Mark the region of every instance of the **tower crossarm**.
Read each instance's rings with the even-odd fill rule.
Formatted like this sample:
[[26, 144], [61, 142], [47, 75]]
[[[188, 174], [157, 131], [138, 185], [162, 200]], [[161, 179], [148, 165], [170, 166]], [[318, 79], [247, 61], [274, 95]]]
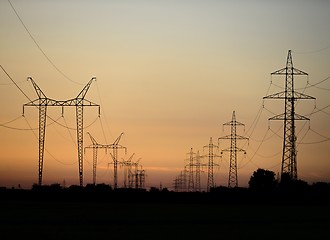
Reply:
[[[287, 67], [280, 69], [271, 73], [271, 75], [286, 75], [288, 71], [289, 68]], [[292, 70], [292, 74], [295, 75], [307, 75], [309, 74], [305, 72], [300, 70], [293, 67], [291, 67], [290, 70]], [[292, 60], [291, 61], [292, 63]]]
[[77, 105], [82, 106], [99, 106], [99, 105], [90, 101], [86, 99], [74, 98], [75, 99], [71, 99], [63, 101], [58, 101], [58, 106], [79, 106]]
[[117, 138], [114, 142], [113, 144], [114, 146], [119, 144], [119, 142], [121, 138], [124, 133], [122, 132]]
[[93, 145], [99, 145], [92, 135], [88, 132], [86, 133], [88, 134]]
[[239, 126], [244, 126], [246, 125], [242, 123], [237, 121], [234, 119], [231, 121], [223, 124], [223, 126], [230, 126], [234, 125]]
[[92, 83], [92, 81], [96, 80], [96, 77], [92, 77], [91, 79], [85, 86], [77, 96], [76, 99], [84, 99], [86, 94], [87, 94], [88, 91]]
[[40, 88], [35, 82], [32, 78], [33, 77], [28, 77], [27, 80], [30, 80], [34, 88], [39, 99], [43, 98], [47, 98], [46, 96]]
[[[284, 91], [280, 92], [263, 97], [263, 99], [285, 99], [287, 98], [286, 93], [287, 92]], [[299, 92], [294, 91], [293, 94], [293, 100], [302, 99], [314, 99], [316, 98]]]
[[[285, 114], [286, 113], [282, 113], [282, 114], [277, 115], [270, 118], [268, 119], [271, 120], [286, 120], [287, 118]], [[294, 114], [294, 118], [292, 119], [297, 120], [310, 120], [310, 119], [304, 116], [300, 115], [296, 113]]]
[[[231, 140], [232, 139], [232, 135], [225, 135], [227, 136], [219, 137], [218, 140], [222, 140], [220, 139], [225, 140]], [[246, 137], [239, 135], [236, 134], [236, 139], [239, 140], [250, 140], [248, 139], [250, 138]]]
[[220, 151], [225, 152], [229, 152], [233, 151], [240, 152], [247, 152], [245, 150], [237, 147], [233, 148], [230, 147], [230, 148], [223, 149]]

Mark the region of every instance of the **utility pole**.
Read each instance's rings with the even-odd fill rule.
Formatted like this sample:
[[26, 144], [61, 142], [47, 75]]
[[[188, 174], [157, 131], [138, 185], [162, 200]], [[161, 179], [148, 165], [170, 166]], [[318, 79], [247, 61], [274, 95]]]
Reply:
[[271, 75], [285, 75], [285, 90], [281, 92], [273, 94], [263, 97], [263, 99], [284, 99], [285, 105], [284, 113], [272, 117], [268, 120], [282, 120], [284, 123], [284, 128], [283, 149], [282, 156], [281, 175], [282, 178], [283, 174], [287, 174], [294, 180], [298, 179], [297, 168], [297, 156], [296, 143], [295, 124], [295, 120], [311, 120], [304, 116], [299, 115], [295, 113], [295, 102], [299, 99], [315, 99], [314, 97], [301, 93], [294, 91], [294, 75], [308, 75], [307, 73], [297, 69], [293, 67], [293, 63], [292, 59], [291, 50], [289, 50], [287, 56], [286, 67], [271, 73]]
[[236, 130], [237, 130], [237, 126], [244, 126], [244, 124], [236, 121], [235, 111], [233, 111], [232, 115], [232, 119], [231, 121], [224, 124], [222, 125], [225, 126], [230, 126], [231, 128], [231, 134], [223, 137], [218, 138], [218, 142], [221, 139], [230, 140], [231, 142], [230, 148], [224, 149], [223, 149], [221, 153], [224, 151], [229, 151], [230, 153], [230, 160], [229, 173], [228, 184], [228, 188], [234, 187], [238, 187], [237, 163], [237, 152], [242, 152], [246, 153], [245, 150], [237, 147], [237, 140], [248, 140], [248, 138], [243, 136], [237, 135]]
[[219, 156], [214, 153], [214, 149], [217, 148], [218, 148], [218, 146], [213, 144], [212, 137], [210, 137], [210, 140], [208, 145], [204, 146], [204, 148], [208, 148], [208, 156], [207, 154], [208, 160], [208, 176], [207, 189], [208, 193], [212, 187], [213, 188], [215, 187], [214, 178], [214, 166], [216, 165], [218, 165], [214, 163], [214, 158]]
[[38, 183], [41, 187], [42, 183], [42, 179], [43, 169], [45, 137], [46, 129], [47, 107], [50, 106], [62, 107], [62, 115], [65, 108], [71, 106], [76, 107], [76, 113], [77, 135], [78, 157], [79, 178], [80, 186], [83, 186], [83, 108], [86, 106], [97, 106], [99, 109], [99, 116], [100, 114], [100, 106], [84, 98], [85, 97], [91, 85], [93, 80], [97, 79], [93, 77], [75, 98], [63, 101], [60, 101], [48, 98], [39, 87], [31, 77], [28, 77], [28, 80], [30, 80], [37, 94], [38, 98], [27, 103], [23, 105], [23, 116], [24, 114], [24, 108], [30, 106], [36, 106], [39, 110], [39, 156], [38, 179]]

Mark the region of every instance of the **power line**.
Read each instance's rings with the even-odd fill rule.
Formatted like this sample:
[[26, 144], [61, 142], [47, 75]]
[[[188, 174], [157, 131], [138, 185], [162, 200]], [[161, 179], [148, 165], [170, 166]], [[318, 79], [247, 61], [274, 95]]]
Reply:
[[321, 108], [321, 109], [316, 107], [316, 109], [319, 111], [312, 112], [310, 115], [320, 112], [324, 113], [328, 115], [330, 115], [329, 113], [324, 111], [324, 109], [328, 108], [330, 105], [326, 105], [328, 106]]
[[[22, 117], [25, 118], [25, 116], [21, 116], [16, 118], [15, 119], [5, 123], [1, 124], [0, 125], [2, 127], [3, 127], [10, 129], [17, 130], [28, 131], [33, 130], [37, 130], [40, 128], [34, 128], [30, 127], [28, 128], [24, 128], [14, 127], [8, 126], [6, 125], [17, 120]], [[61, 118], [62, 117], [57, 118], [56, 120], [52, 119], [51, 120], [53, 121], [45, 126], [49, 126], [53, 124]]]
[[10, 0], [8, 0], [9, 3], [15, 14], [26, 31], [32, 40], [40, 51], [51, 65], [65, 78], [70, 81], [74, 83], [80, 85], [84, 85], [71, 79], [62, 71], [57, 67], [53, 61], [49, 58], [45, 52], [40, 46], [27, 27], [12, 4]]
[[[0, 83], [0, 86], [5, 86], [12, 85], [15, 83]], [[19, 81], [21, 82], [16, 82], [18, 83], [22, 83], [27, 81]]]
[[238, 169], [242, 168], [247, 165], [247, 164], [251, 162], [255, 165], [256, 165], [252, 160], [256, 155], [264, 141], [264, 140], [266, 137], [270, 129], [269, 127], [266, 132], [261, 142], [257, 148], [257, 149], [252, 156], [243, 166], [239, 166]]
[[[113, 140], [114, 138], [112, 134], [111, 135], [110, 127], [109, 127], [105, 111], [103, 111], [103, 113], [105, 120], [106, 126], [109, 133], [112, 138]], [[102, 101], [100, 92], [97, 80], [96, 82], [96, 86], [97, 92], [99, 97], [100, 105], [103, 106], [103, 102]], [[103, 134], [106, 144], [107, 142], [107, 140], [104, 129], [102, 122], [102, 120], [100, 117], [100, 121]]]
[[4, 126], [17, 120], [20, 118], [22, 118], [22, 116], [19, 116], [17, 117], [12, 120], [8, 121], [4, 123], [1, 123], [0, 126]]
[[306, 52], [300, 51], [291, 51], [298, 54], [311, 54], [320, 52], [326, 50], [330, 48], [330, 45], [327, 46], [319, 49], [318, 49], [310, 51], [304, 51]]
[[316, 84], [309, 84], [309, 81], [307, 84], [304, 88], [298, 88], [295, 90], [299, 90], [313, 87], [324, 90], [330, 91], [330, 89], [326, 88], [318, 87], [316, 86], [330, 79], [330, 77], [328, 77], [320, 81], [315, 83]]
[[1, 64], [0, 66], [3, 71], [7, 76], [13, 83], [21, 92], [30, 102], [31, 100], [27, 95], [18, 85], [7, 72], [2, 66]]
[[[55, 156], [51, 154], [48, 150], [48, 149], [45, 148], [45, 151], [57, 162], [63, 165], [72, 165], [76, 163], [77, 162], [69, 163], [65, 163], [61, 161], [54, 157]], [[24, 118], [26, 122], [29, 127], [29, 130], [31, 130], [36, 138], [37, 140], [38, 138], [38, 137], [34, 130], [31, 126], [27, 119], [24, 116]]]

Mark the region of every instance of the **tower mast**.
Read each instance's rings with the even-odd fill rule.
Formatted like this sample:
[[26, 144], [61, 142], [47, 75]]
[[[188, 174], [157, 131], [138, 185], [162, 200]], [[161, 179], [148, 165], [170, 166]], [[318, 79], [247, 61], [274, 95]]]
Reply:
[[284, 109], [284, 113], [272, 117], [268, 120], [282, 120], [284, 123], [284, 129], [283, 148], [282, 157], [281, 174], [281, 178], [284, 174], [288, 174], [292, 179], [298, 179], [297, 166], [296, 134], [295, 133], [295, 120], [311, 120], [304, 116], [299, 115], [295, 113], [295, 102], [299, 99], [314, 99], [316, 98], [294, 91], [294, 75], [308, 75], [307, 73], [297, 69], [293, 67], [293, 63], [292, 59], [291, 50], [289, 50], [287, 57], [286, 67], [271, 73], [271, 75], [285, 75], [285, 89], [284, 91], [266, 96], [262, 99], [284, 99], [285, 104]]
[[223, 125], [223, 126], [227, 126], [226, 125], [231, 127], [231, 134], [223, 137], [218, 138], [218, 140], [222, 139], [226, 139], [231, 141], [230, 146], [230, 148], [224, 149], [221, 151], [229, 151], [230, 153], [230, 164], [229, 169], [228, 184], [228, 188], [234, 187], [238, 187], [237, 163], [237, 152], [241, 152], [242, 150], [245, 154], [245, 150], [237, 147], [237, 140], [248, 140], [248, 138], [238, 135], [237, 134], [237, 126], [244, 126], [244, 124], [237, 121], [236, 120], [235, 111], [233, 111], [232, 115], [232, 119], [231, 121], [224, 124]]

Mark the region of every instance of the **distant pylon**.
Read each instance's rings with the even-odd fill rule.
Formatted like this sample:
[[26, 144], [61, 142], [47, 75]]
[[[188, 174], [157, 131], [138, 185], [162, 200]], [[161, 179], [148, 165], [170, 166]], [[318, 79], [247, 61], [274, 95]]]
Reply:
[[115, 146], [112, 144], [99, 144], [89, 132], [86, 133], [89, 135], [89, 136], [92, 143], [91, 145], [85, 147], [84, 151], [85, 153], [86, 149], [90, 149], [89, 148], [93, 149], [93, 183], [95, 186], [96, 182], [96, 175], [97, 161], [97, 157], [98, 149], [100, 148], [104, 148], [107, 153], [107, 149], [110, 148], [112, 149]]
[[283, 148], [282, 159], [281, 174], [281, 178], [286, 172], [293, 179], [298, 179], [297, 168], [297, 156], [296, 143], [295, 124], [295, 120], [310, 120], [307, 117], [299, 115], [295, 113], [295, 102], [299, 99], [314, 99], [316, 98], [294, 91], [294, 75], [309, 75], [304, 72], [293, 67], [291, 51], [289, 49], [287, 57], [286, 67], [271, 73], [271, 75], [285, 75], [285, 90], [281, 92], [270, 95], [264, 97], [264, 99], [285, 99], [285, 108], [284, 113], [273, 117], [269, 118], [269, 120], [284, 120], [284, 129]]
[[188, 191], [194, 191], [194, 154], [193, 149], [192, 147], [189, 153], [189, 162], [188, 166], [189, 168], [188, 173], [189, 171], [188, 184]]
[[195, 186], [195, 190], [200, 192], [201, 190], [200, 174], [201, 172], [201, 164], [199, 151], [197, 151], [196, 155], [196, 159], [195, 163], [196, 169]]
[[71, 99], [63, 101], [60, 101], [48, 98], [30, 76], [27, 80], [30, 80], [37, 94], [38, 98], [27, 103], [23, 105], [23, 115], [24, 113], [24, 107], [31, 106], [38, 107], [39, 111], [39, 159], [38, 180], [38, 184], [42, 185], [43, 162], [44, 158], [44, 148], [46, 128], [46, 119], [47, 117], [46, 112], [48, 106], [53, 106], [62, 107], [62, 112], [65, 107], [71, 106], [76, 107], [76, 113], [77, 135], [78, 154], [78, 158], [79, 178], [80, 186], [83, 186], [83, 106], [99, 106], [99, 116], [100, 114], [100, 106], [84, 98], [85, 97], [91, 85], [93, 80], [96, 80], [95, 76], [91, 79], [77, 96], [76, 98]]
[[118, 185], [118, 153], [118, 149], [125, 149], [125, 155], [127, 152], [127, 148], [121, 145], [119, 145], [119, 142], [123, 134], [122, 132], [116, 140], [115, 140], [113, 144], [111, 144], [109, 148], [113, 149], [113, 154], [110, 153], [111, 157], [112, 155], [114, 170], [114, 189], [116, 189]]
[[127, 160], [123, 159], [122, 159], [123, 161], [119, 164], [122, 165], [124, 168], [124, 188], [127, 188], [129, 185], [129, 181], [131, 170], [133, 164], [132, 163], [132, 158], [134, 157], [135, 153], [133, 153]]
[[223, 137], [218, 138], [218, 140], [223, 139], [231, 140], [231, 143], [230, 148], [224, 149], [221, 151], [229, 151], [230, 153], [230, 160], [229, 173], [228, 184], [228, 188], [234, 187], [238, 187], [237, 163], [237, 152], [243, 151], [245, 154], [245, 150], [237, 147], [237, 140], [248, 140], [248, 138], [238, 135], [237, 136], [236, 130], [237, 126], [243, 126], [245, 125], [241, 123], [236, 121], [235, 111], [233, 111], [232, 117], [231, 121], [224, 124], [223, 123], [223, 127], [227, 125], [231, 127], [231, 134]]
[[208, 145], [204, 146], [204, 148], [208, 148], [208, 153], [207, 158], [208, 156], [208, 173], [207, 190], [209, 193], [210, 189], [215, 187], [214, 178], [214, 166], [218, 164], [216, 164], [214, 163], [214, 159], [215, 157], [219, 157], [218, 155], [214, 153], [214, 148], [218, 148], [218, 146], [213, 144], [212, 137], [210, 137], [210, 140]]

